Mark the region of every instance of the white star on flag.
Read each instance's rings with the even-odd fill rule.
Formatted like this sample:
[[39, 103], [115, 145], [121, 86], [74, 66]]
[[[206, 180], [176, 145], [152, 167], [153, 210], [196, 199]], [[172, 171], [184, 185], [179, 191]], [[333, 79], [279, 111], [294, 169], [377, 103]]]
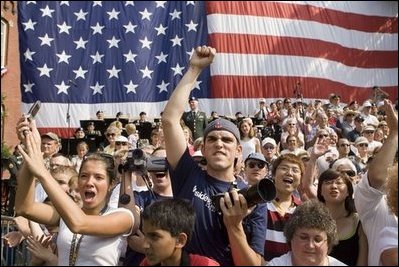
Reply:
[[59, 57], [59, 59], [58, 63], [64, 62], [68, 64], [69, 64], [69, 59], [71, 56], [72, 55], [68, 55], [65, 53], [65, 49], [61, 54], [56, 54], [57, 57]]
[[90, 86], [91, 89], [93, 89], [93, 95], [98, 94], [96, 93], [101, 94], [102, 94], [102, 88], [104, 88], [104, 85], [100, 85], [98, 84], [100, 83], [96, 82], [95, 86]]
[[126, 59], [125, 63], [127, 63], [127, 62], [131, 61], [135, 63], [135, 58], [137, 55], [132, 53], [130, 49], [129, 52], [127, 54], [123, 54]]
[[67, 88], [68, 90], [70, 86], [67, 86], [64, 82], [63, 80], [60, 85], [59, 83], [58, 86], [56, 83], [55, 88], [56, 86], [58, 90], [57, 94], [64, 93], [67, 95], [68, 95], [68, 93]]
[[159, 93], [164, 92], [162, 91], [168, 92], [167, 87], [170, 83], [165, 83], [163, 79], [162, 82], [162, 83], [156, 86], [160, 89]]
[[153, 71], [148, 69], [148, 66], [146, 66], [145, 69], [141, 69], [139, 70], [143, 73], [143, 77], [141, 78], [149, 77], [147, 78], [151, 79], [151, 75]]
[[50, 78], [50, 72], [54, 69], [52, 68], [48, 68], [46, 63], [42, 66], [44, 67], [39, 68], [39, 67], [37, 68], [40, 72], [39, 76], [41, 77], [42, 76], [46, 76]]
[[127, 90], [126, 93], [133, 92], [135, 95], [136, 93], [136, 88], [139, 86], [136, 84], [132, 84], [134, 83], [130, 80], [129, 84], [124, 85], [124, 88], [125, 86]]
[[179, 63], [177, 63], [175, 67], [171, 67], [171, 68], [174, 72], [174, 76], [178, 75], [182, 75], [182, 70], [186, 67], [180, 67]]
[[76, 74], [75, 79], [80, 78], [81, 78], [85, 79], [85, 75], [88, 71], [87, 70], [83, 70], [81, 65], [79, 68], [80, 69], [74, 70], [72, 71]]
[[30, 82], [29, 80], [27, 84], [23, 84], [24, 88], [25, 88], [24, 92], [26, 93], [28, 92], [32, 93], [32, 88], [35, 84], [34, 83], [30, 83]]
[[114, 78], [118, 78], [118, 73], [122, 70], [120, 69], [116, 69], [115, 65], [111, 68], [113, 69], [107, 69], [107, 71], [110, 75], [109, 78], [116, 77]]
[[104, 57], [104, 54], [99, 54], [99, 53], [97, 50], [95, 55], [93, 55], [89, 56], [93, 59], [93, 64], [98, 63], [102, 63], [102, 57]]

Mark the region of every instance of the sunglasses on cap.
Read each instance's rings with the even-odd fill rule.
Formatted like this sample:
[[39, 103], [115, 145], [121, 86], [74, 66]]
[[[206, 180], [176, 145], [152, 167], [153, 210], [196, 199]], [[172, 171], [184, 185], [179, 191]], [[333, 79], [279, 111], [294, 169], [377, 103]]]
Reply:
[[259, 169], [263, 169], [266, 165], [265, 163], [261, 162], [250, 162], [246, 164], [248, 165], [247, 166], [252, 169], [253, 167], [254, 169], [256, 165]]

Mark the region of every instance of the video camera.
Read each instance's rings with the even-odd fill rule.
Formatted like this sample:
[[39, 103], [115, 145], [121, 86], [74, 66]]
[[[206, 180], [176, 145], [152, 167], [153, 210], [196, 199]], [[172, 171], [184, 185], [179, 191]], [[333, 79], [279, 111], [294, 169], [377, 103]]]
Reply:
[[[276, 196], [276, 189], [274, 183], [269, 179], [266, 178], [262, 179], [255, 185], [241, 189], [237, 192], [243, 195], [247, 202], [248, 207], [251, 207], [259, 203], [267, 202], [273, 200]], [[221, 211], [220, 204], [220, 198], [224, 196], [224, 193], [220, 193], [210, 197], [216, 210], [217, 211]]]
[[126, 171], [138, 171], [159, 172], [163, 172], [167, 171], [166, 157], [147, 157], [142, 149], [134, 149], [128, 151], [126, 162], [119, 166], [119, 172]]

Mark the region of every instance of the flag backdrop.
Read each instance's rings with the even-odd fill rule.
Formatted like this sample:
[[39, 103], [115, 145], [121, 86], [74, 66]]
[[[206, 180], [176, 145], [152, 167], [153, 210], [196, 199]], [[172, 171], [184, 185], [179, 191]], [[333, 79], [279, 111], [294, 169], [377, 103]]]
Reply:
[[398, 80], [398, 3], [385, 1], [373, 2], [249, 2], [157, 1], [153, 2], [123, 1], [118, 2], [96, 1], [18, 1], [19, 17], [22, 109], [25, 113], [35, 100], [42, 100], [42, 107], [36, 120], [41, 131], [51, 130], [65, 137], [68, 127], [66, 116], [69, 107], [71, 131], [79, 126], [79, 120], [94, 118], [96, 110], [104, 110], [106, 115], [111, 117], [120, 111], [130, 116], [136, 116], [142, 111], [153, 117], [159, 116], [174, 88], [186, 71], [189, 59], [194, 47], [206, 44], [216, 47], [218, 53], [213, 64], [201, 74], [191, 93], [200, 99], [200, 108], [209, 114], [213, 110], [225, 115], [231, 115], [238, 111], [251, 116], [257, 105], [260, 96], [272, 101], [278, 98], [295, 97], [295, 88], [307, 99], [326, 99], [332, 91], [341, 95], [343, 103], [353, 100], [363, 101], [372, 95], [371, 87], [377, 85], [390, 94], [392, 99], [397, 98]]

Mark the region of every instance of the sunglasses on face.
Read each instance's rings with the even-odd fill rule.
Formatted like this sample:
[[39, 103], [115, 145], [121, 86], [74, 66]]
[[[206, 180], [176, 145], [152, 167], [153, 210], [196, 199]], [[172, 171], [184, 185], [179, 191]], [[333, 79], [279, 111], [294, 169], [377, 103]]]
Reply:
[[253, 167], [254, 169], [256, 165], [258, 168], [259, 169], [263, 169], [266, 165], [265, 163], [261, 162], [251, 162], [247, 163], [247, 166], [252, 169]]
[[161, 178], [165, 176], [167, 174], [163, 173], [156, 173], [155, 175], [157, 178]]
[[373, 131], [366, 131], [363, 133], [368, 134], [373, 134], [375, 132]]
[[115, 145], [121, 145], [125, 146], [129, 144], [126, 142], [115, 142]]
[[341, 173], [343, 173], [349, 176], [349, 177], [353, 177], [356, 176], [356, 172], [352, 170], [348, 170], [344, 171], [341, 171]]
[[329, 136], [328, 134], [321, 134], [317, 136], [320, 138], [326, 137], [330, 137]]
[[116, 134], [114, 133], [107, 133], [106, 136], [108, 137], [112, 136], [116, 136]]
[[362, 144], [358, 144], [358, 146], [363, 147], [368, 147], [368, 144], [366, 143], [360, 143]]
[[349, 147], [351, 145], [349, 144], [340, 144], [340, 147]]

